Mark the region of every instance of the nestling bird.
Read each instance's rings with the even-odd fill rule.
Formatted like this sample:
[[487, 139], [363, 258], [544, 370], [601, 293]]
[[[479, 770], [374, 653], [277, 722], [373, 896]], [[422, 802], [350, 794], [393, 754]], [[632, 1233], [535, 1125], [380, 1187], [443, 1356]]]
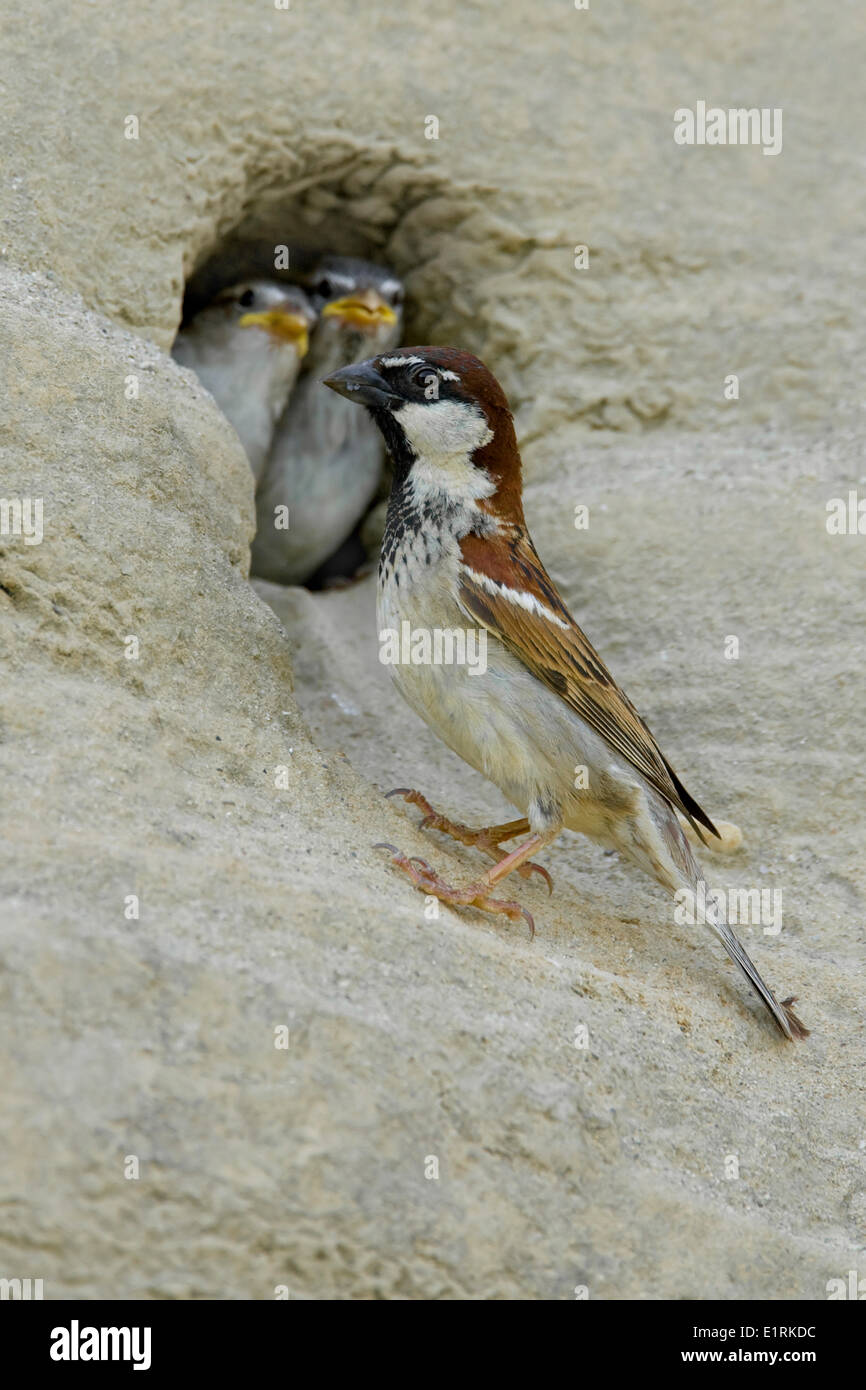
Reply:
[[247, 454], [256, 482], [262, 475], [278, 418], [283, 412], [309, 344], [309, 335], [317, 316], [302, 288], [267, 280], [251, 280], [223, 290], [179, 331], [171, 354], [179, 364], [194, 371], [234, 427]]
[[[365, 416], [346, 411], [342, 404], [320, 389], [320, 379], [338, 367], [384, 350], [400, 337], [404, 286], [393, 272], [362, 260], [327, 256], [309, 278], [308, 291], [319, 318], [304, 371], [276, 431], [265, 473], [257, 493], [257, 532], [252, 551], [252, 574], [284, 584], [303, 583], [349, 536], [376, 493], [382, 469], [382, 443], [377, 429]], [[283, 524], [288, 506], [288, 527]]]
[[[408, 346], [338, 370], [324, 384], [366, 408], [384, 436], [393, 460], [394, 477], [379, 568], [378, 619], [379, 632], [454, 630], [486, 632], [486, 670], [458, 664], [393, 664], [392, 673], [407, 702], [455, 752], [498, 786], [521, 813], [520, 819], [474, 831], [436, 814], [417, 790], [399, 789], [401, 795], [425, 809], [425, 823], [477, 846], [497, 862], [467, 887], [453, 888], [422, 860], [406, 858], [391, 846], [393, 861], [421, 891], [447, 902], [532, 919], [518, 903], [493, 896], [507, 875], [542, 870], [530, 860], [565, 827], [589, 836], [650, 874], [671, 893], [688, 888], [702, 902], [707, 886], [677, 818], [678, 810], [702, 839], [716, 827], [685, 788], [645, 724], [569, 613], [535, 551], [523, 515], [521, 465], [509, 405], [496, 379], [475, 356], [451, 348]], [[706, 918], [787, 1039], [802, 1038], [808, 1033], [793, 1011], [793, 998], [778, 1003], [716, 904]], [[502, 844], [519, 838], [518, 847], [506, 853]]]

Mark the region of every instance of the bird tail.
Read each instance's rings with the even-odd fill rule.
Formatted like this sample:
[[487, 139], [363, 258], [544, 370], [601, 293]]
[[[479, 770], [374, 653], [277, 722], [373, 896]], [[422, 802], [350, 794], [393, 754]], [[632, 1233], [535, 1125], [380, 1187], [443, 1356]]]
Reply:
[[797, 996], [791, 996], [779, 1002], [774, 993], [765, 983], [741, 942], [722, 916], [720, 921], [712, 921], [711, 910], [708, 906], [707, 920], [721, 941], [730, 957], [739, 967], [770, 1013], [783, 1034], [790, 1040], [802, 1040], [809, 1035], [810, 1030], [805, 1027], [792, 1008]]
[[709, 889], [704, 874], [694, 856], [673, 810], [654, 796], [650, 803], [651, 816], [661, 834], [672, 865], [663, 865], [663, 878], [658, 871], [661, 865], [654, 865], [657, 875], [669, 886], [677, 886], [669, 876], [669, 867], [673, 867], [681, 885], [687, 887], [695, 895], [696, 901], [707, 904], [702, 914], [721, 942], [731, 959], [739, 968], [770, 1014], [783, 1035], [790, 1040], [798, 1040], [809, 1036], [809, 1031], [797, 1016], [792, 1007], [797, 1000], [792, 996], [780, 1002], [764, 981], [742, 943], [733, 931], [717, 898]]

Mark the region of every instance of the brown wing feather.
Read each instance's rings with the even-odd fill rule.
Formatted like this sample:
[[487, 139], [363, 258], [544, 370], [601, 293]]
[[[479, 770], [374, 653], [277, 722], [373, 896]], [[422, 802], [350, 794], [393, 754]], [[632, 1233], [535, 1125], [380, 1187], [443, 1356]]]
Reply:
[[[543, 683], [556, 693], [671, 803], [680, 809], [703, 839], [698, 822], [715, 835], [719, 835], [711, 820], [687, 791], [658, 746], [650, 730], [616, 682], [563, 603], [535, 551], [532, 541], [521, 527], [511, 526], [492, 536], [469, 536], [463, 539], [460, 600], [467, 613], [496, 635]], [[484, 578], [494, 583], [526, 591], [554, 613], [564, 627], [540, 619], [538, 615], [486, 588]]]

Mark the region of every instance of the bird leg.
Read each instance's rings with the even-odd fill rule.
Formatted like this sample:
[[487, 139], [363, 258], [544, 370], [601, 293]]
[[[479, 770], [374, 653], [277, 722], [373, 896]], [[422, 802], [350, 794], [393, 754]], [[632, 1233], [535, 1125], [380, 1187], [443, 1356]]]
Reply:
[[386, 848], [393, 853], [392, 863], [407, 875], [419, 890], [453, 906], [474, 906], [493, 913], [500, 913], [513, 920], [523, 916], [528, 923], [532, 937], [535, 932], [533, 916], [516, 901], [500, 899], [491, 896], [491, 890], [511, 873], [517, 872], [529, 862], [531, 855], [555, 838], [558, 830], [534, 833], [521, 845], [503, 857], [474, 882], [464, 888], [456, 888], [446, 882], [420, 857], [405, 857], [394, 845], [380, 843], [373, 848]]
[[[399, 794], [408, 803], [417, 805], [424, 813], [419, 829], [436, 829], [466, 845], [474, 846], [496, 861], [500, 862], [507, 856], [502, 850], [500, 843], [527, 834], [530, 829], [529, 819], [523, 818], [493, 826], [474, 829], [461, 823], [452, 821], [434, 810], [427, 799], [415, 789], [397, 788], [386, 794], [386, 799]], [[521, 877], [529, 878], [534, 871], [546, 880], [550, 894], [554, 887], [550, 874], [540, 865], [531, 862], [522, 864], [517, 870]]]

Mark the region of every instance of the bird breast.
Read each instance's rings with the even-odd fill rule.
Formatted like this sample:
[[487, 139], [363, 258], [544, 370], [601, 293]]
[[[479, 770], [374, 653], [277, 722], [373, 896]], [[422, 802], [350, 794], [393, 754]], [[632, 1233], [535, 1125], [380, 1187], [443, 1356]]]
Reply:
[[[458, 527], [450, 529], [408, 527], [396, 536], [391, 515], [391, 546], [385, 545], [380, 566], [377, 611], [380, 656], [407, 702], [454, 752], [492, 781], [521, 812], [528, 813], [534, 829], [545, 829], [558, 822], [608, 842], [607, 817], [614, 806], [632, 802], [637, 788], [635, 775], [569, 706], [533, 676], [493, 633], [477, 627], [457, 603], [460, 558]], [[466, 661], [459, 661], [460, 643], [441, 635], [437, 650], [436, 632], [462, 634]]]

